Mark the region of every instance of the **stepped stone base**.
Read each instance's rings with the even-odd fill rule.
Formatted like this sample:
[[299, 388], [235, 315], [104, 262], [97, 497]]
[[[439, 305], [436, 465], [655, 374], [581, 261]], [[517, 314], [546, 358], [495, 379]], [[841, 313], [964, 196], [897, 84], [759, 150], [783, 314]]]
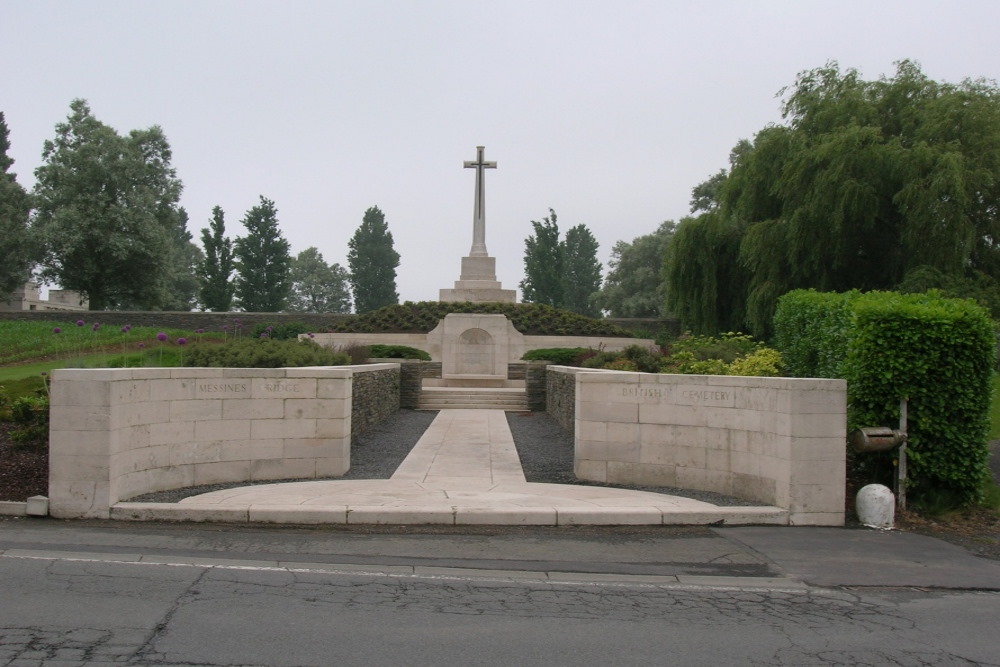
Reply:
[[423, 387], [416, 409], [429, 410], [456, 409], [489, 409], [511, 411], [528, 411], [527, 393], [524, 388], [508, 387], [462, 387], [447, 386], [443, 387]]
[[440, 289], [439, 296], [439, 302], [491, 302], [516, 303], [516, 290], [503, 290], [501, 282], [496, 280], [495, 269], [495, 258], [487, 256], [468, 256], [462, 258], [462, 267], [460, 280], [454, 282], [454, 289]]

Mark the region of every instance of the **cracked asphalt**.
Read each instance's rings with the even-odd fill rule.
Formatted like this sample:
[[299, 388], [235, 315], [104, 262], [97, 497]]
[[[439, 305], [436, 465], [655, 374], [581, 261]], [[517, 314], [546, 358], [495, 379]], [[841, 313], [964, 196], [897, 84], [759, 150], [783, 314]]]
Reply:
[[[995, 629], [1000, 607], [1000, 577], [992, 561], [946, 561], [959, 556], [930, 538], [903, 539], [868, 531], [773, 529], [641, 528], [609, 530], [489, 529], [462, 532], [398, 527], [357, 531], [300, 528], [26, 521], [0, 521], [0, 665], [328, 665], [332, 664], [483, 665], [643, 664], [724, 665], [1000, 665], [1000, 648]], [[880, 559], [899, 569], [891, 586]], [[916, 585], [938, 570], [933, 586]]]

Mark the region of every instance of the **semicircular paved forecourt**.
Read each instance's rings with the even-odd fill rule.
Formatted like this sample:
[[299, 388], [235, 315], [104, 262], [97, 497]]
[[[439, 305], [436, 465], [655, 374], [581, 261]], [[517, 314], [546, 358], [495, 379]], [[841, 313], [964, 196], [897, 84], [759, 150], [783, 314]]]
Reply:
[[404, 461], [389, 480], [338, 480], [267, 484], [233, 488], [190, 497], [178, 503], [118, 503], [111, 507], [112, 518], [132, 520], [174, 520], [324, 524], [564, 525], [749, 524], [788, 524], [788, 510], [770, 506], [718, 506], [705, 502], [663, 494], [602, 487], [529, 483], [525, 479], [503, 410], [442, 410]]

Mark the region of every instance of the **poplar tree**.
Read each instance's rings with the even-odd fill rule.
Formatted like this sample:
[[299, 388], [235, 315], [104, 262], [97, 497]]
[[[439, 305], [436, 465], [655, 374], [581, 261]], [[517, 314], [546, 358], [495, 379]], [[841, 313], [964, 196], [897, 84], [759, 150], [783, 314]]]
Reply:
[[284, 239], [278, 227], [277, 212], [273, 201], [261, 196], [259, 204], [248, 211], [242, 221], [248, 233], [234, 241], [235, 266], [238, 272], [235, 287], [235, 296], [241, 309], [248, 312], [278, 312], [285, 308], [291, 284], [289, 272], [291, 261], [288, 242]]
[[232, 307], [235, 287], [232, 278], [234, 268], [233, 247], [232, 241], [225, 236], [224, 210], [219, 206], [215, 206], [212, 211], [212, 218], [209, 223], [209, 227], [201, 229], [201, 238], [204, 251], [204, 258], [199, 272], [201, 280], [200, 295], [201, 304], [204, 309], [216, 312], [228, 312]]
[[556, 212], [550, 208], [550, 214], [541, 221], [531, 221], [534, 233], [525, 240], [524, 267], [525, 278], [520, 282], [521, 298], [524, 303], [539, 303], [562, 308], [564, 296], [563, 265], [563, 253], [561, 249]]
[[399, 299], [396, 286], [396, 269], [399, 265], [400, 256], [393, 246], [393, 238], [383, 213], [376, 205], [365, 211], [362, 223], [349, 241], [348, 262], [351, 288], [354, 299], [355, 313], [362, 313], [398, 303]]
[[586, 225], [580, 224], [569, 229], [561, 246], [564, 271], [563, 276], [563, 307], [579, 314], [591, 317], [597, 317], [601, 314], [594, 300], [601, 286], [601, 265], [597, 257], [598, 243]]
[[3, 112], [0, 112], [0, 255], [4, 260], [0, 265], [0, 301], [6, 300], [14, 290], [21, 286], [28, 280], [32, 262], [32, 252], [28, 224], [31, 205], [29, 196], [25, 190], [16, 180], [16, 175], [9, 170], [15, 161], [7, 155], [10, 145], [8, 138], [9, 132]]

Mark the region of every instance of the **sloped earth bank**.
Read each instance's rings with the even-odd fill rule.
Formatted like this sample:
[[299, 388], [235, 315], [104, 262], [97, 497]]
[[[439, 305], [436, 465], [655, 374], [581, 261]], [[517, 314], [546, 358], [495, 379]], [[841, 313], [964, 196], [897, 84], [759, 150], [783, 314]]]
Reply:
[[[573, 439], [544, 413], [508, 413], [508, 420], [527, 481], [545, 483], [581, 483], [572, 476]], [[352, 448], [352, 469], [343, 479], [386, 479], [390, 477], [435, 417], [437, 412], [401, 410], [388, 420], [357, 438]], [[959, 545], [979, 556], [1000, 560], [1000, 520], [995, 513], [980, 509], [974, 509], [935, 519], [929, 519], [910, 512], [897, 515], [897, 528], [937, 537]], [[12, 425], [0, 422], [0, 500], [21, 501], [36, 495], [47, 495], [48, 453], [43, 443], [23, 444], [14, 442], [10, 435]], [[602, 485], [680, 495], [723, 505], [750, 504], [740, 500], [719, 495], [672, 488], [618, 485]], [[210, 485], [150, 494], [131, 500], [153, 502], [175, 502], [185, 497], [219, 489], [245, 485], [245, 484]], [[1000, 440], [991, 443], [991, 467], [995, 479], [1000, 480]]]

